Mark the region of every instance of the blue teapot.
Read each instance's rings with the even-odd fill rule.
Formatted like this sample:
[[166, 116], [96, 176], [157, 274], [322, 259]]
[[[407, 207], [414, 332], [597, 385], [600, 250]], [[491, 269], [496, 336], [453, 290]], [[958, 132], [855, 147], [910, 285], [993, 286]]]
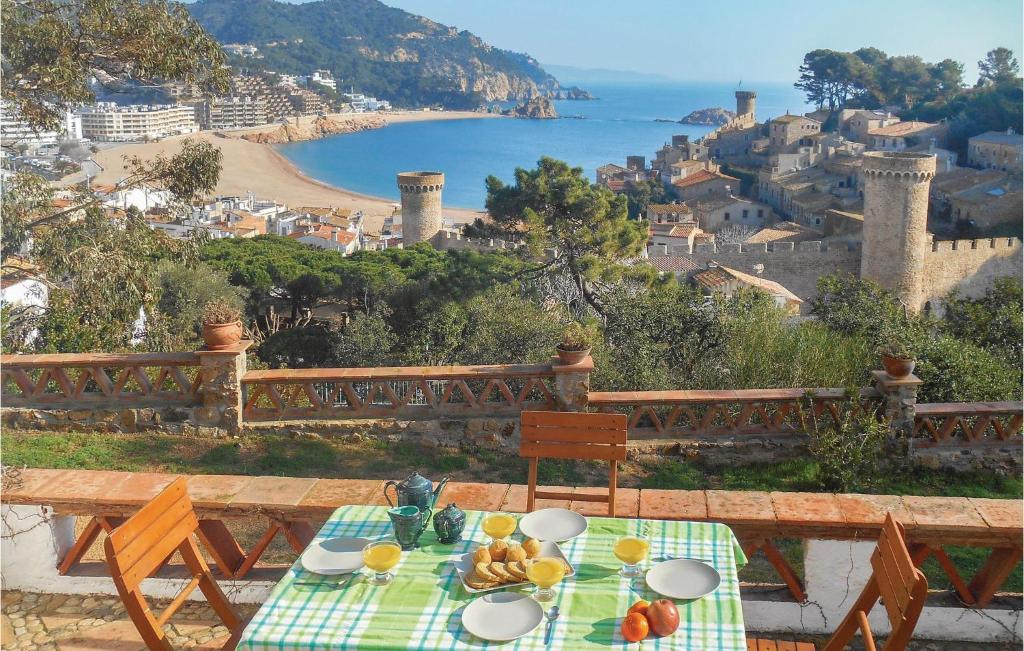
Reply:
[[[415, 472], [401, 482], [389, 481], [384, 484], [384, 495], [389, 505], [394, 508], [411, 505], [417, 506], [422, 510], [428, 511], [432, 510], [444, 486], [449, 480], [451, 476], [446, 476], [440, 480], [435, 488], [432, 481]], [[395, 495], [395, 502], [388, 493], [388, 487], [394, 487]]]

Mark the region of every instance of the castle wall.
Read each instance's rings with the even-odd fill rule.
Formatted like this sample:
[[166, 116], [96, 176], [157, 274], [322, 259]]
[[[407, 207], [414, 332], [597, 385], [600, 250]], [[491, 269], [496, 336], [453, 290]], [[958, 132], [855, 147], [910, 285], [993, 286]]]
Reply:
[[983, 295], [996, 279], [1006, 276], [1022, 279], [1022, 242], [1014, 238], [994, 238], [992, 239], [944, 241], [934, 242], [930, 250], [926, 251], [924, 258], [924, 300], [931, 302], [932, 310], [941, 310], [941, 301], [952, 289], [959, 289], [963, 296], [976, 297]]
[[[698, 245], [694, 247], [694, 253], [684, 255], [698, 265], [700, 271], [712, 262], [780, 283], [806, 302], [801, 307], [802, 314], [810, 310], [809, 300], [817, 296], [817, 281], [820, 276], [835, 273], [860, 275], [861, 251], [859, 245], [833, 244], [812, 241], [795, 243], [753, 244]], [[756, 265], [763, 265], [763, 271], [759, 274]]]
[[470, 250], [482, 253], [486, 253], [505, 250], [512, 251], [518, 248], [520, 244], [499, 239], [481, 239], [464, 237], [461, 233], [449, 231], [442, 231], [431, 237], [430, 242], [435, 249], [442, 250]]

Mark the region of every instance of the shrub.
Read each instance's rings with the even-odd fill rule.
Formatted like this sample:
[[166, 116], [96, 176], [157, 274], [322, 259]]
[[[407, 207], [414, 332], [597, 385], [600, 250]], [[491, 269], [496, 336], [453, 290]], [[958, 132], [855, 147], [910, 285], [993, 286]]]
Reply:
[[858, 486], [869, 486], [879, 478], [879, 465], [889, 431], [889, 423], [880, 417], [877, 408], [858, 407], [859, 389], [849, 389], [844, 403], [840, 406], [838, 420], [834, 419], [828, 412], [816, 417], [813, 407], [813, 394], [809, 393], [805, 398], [804, 413], [804, 428], [809, 438], [809, 451], [818, 464], [816, 478], [824, 489], [847, 492]]
[[234, 323], [240, 319], [241, 313], [237, 307], [228, 301], [219, 298], [210, 301], [203, 307], [202, 320], [203, 325], [210, 325]]
[[583, 351], [589, 349], [593, 346], [594, 337], [590, 329], [578, 322], [575, 321], [568, 324], [564, 330], [558, 347], [566, 351]]
[[924, 383], [919, 391], [918, 402], [965, 402], [1019, 400], [1021, 396], [1021, 367], [968, 342], [944, 335], [922, 341], [917, 357], [915, 373]]

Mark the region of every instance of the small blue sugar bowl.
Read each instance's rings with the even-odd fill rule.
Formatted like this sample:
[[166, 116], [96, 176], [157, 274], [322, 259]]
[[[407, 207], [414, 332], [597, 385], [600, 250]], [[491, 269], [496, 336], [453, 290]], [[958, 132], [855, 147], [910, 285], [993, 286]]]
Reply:
[[465, 525], [466, 517], [464, 512], [453, 503], [451, 503], [443, 509], [435, 513], [433, 520], [433, 526], [437, 536], [438, 542], [442, 544], [452, 544], [458, 542], [461, 538]]

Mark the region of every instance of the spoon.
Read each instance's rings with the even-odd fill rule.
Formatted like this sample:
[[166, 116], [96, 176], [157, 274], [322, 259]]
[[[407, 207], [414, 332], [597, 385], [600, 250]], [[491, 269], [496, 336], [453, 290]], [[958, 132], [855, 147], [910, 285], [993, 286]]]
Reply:
[[545, 614], [548, 621], [544, 641], [545, 645], [549, 645], [554, 622], [559, 616], [559, 606], [552, 606]]

